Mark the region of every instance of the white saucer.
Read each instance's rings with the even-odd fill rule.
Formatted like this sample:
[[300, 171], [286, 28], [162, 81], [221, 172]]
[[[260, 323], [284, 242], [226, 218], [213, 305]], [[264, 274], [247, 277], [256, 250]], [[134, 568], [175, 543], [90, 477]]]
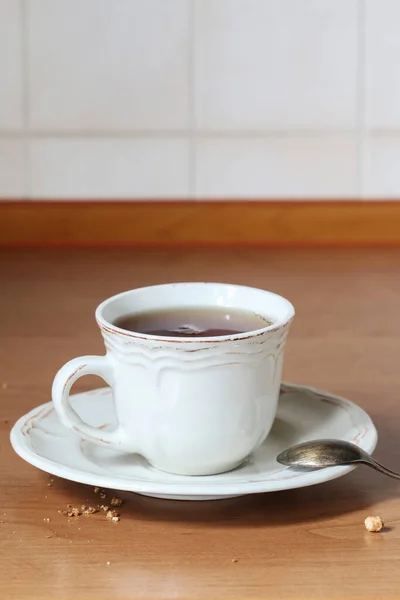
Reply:
[[[11, 432], [11, 442], [14, 449], [24, 460], [47, 472], [76, 482], [118, 490], [125, 490], [159, 498], [189, 500], [202, 500], [219, 499], [250, 494], [297, 488], [324, 482], [341, 476], [351, 471], [355, 467], [338, 467], [304, 472], [281, 466], [274, 458], [287, 447], [310, 439], [325, 438], [339, 438], [355, 443], [368, 452], [373, 452], [377, 442], [377, 432], [369, 416], [359, 406], [347, 400], [312, 388], [283, 383], [275, 423], [265, 443], [239, 469], [219, 475], [196, 477], [171, 475], [154, 469], [141, 456], [125, 454], [102, 447], [80, 439], [76, 434], [61, 425], [51, 402], [36, 408], [18, 420]], [[95, 426], [101, 426], [112, 429], [116, 425], [111, 391], [108, 387], [92, 391], [71, 396], [71, 404], [84, 420]]]

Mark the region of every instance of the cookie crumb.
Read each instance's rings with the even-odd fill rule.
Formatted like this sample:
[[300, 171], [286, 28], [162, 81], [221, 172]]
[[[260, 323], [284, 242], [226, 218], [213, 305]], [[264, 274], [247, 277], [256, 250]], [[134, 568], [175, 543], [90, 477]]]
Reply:
[[112, 497], [111, 502], [110, 500], [111, 505], [116, 507], [120, 507], [123, 503], [122, 499], [116, 497]]
[[100, 488], [96, 486], [97, 487], [94, 487], [93, 491], [95, 494], [99, 494], [100, 490]]
[[380, 532], [384, 526], [384, 522], [381, 516], [369, 516], [365, 519], [364, 523], [366, 528], [369, 532]]
[[52, 520], [49, 518], [44, 518], [43, 520], [46, 522], [50, 522]]
[[72, 505], [67, 505], [67, 510], [59, 511], [60, 514], [67, 517], [79, 517], [82, 513], [82, 512], [79, 508], [75, 507], [72, 507]]
[[5, 390], [8, 388], [8, 383], [6, 382], [2, 382], [2, 389]]
[[236, 558], [232, 558], [232, 563], [237, 563], [238, 561], [238, 559]]
[[110, 561], [106, 561], [108, 562], [106, 563], [108, 566], [112, 564], [111, 563]]
[[106, 517], [114, 521], [119, 521], [119, 514], [114, 510], [108, 510], [106, 514]]
[[82, 514], [86, 516], [88, 516], [90, 515], [98, 512], [98, 508], [90, 506], [82, 506]]
[[101, 509], [106, 512], [110, 511], [109, 510], [109, 506], [107, 505], [101, 505], [100, 508]]

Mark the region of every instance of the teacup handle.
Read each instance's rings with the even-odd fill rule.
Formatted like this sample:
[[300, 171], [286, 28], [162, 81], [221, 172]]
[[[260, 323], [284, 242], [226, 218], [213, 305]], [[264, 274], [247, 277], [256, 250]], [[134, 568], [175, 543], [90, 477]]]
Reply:
[[126, 435], [120, 426], [110, 432], [89, 425], [84, 422], [70, 404], [69, 399], [69, 393], [72, 386], [79, 378], [88, 375], [97, 375], [104, 379], [106, 383], [112, 386], [114, 377], [112, 367], [107, 356], [82, 356], [84, 357], [75, 358], [66, 363], [57, 373], [53, 382], [52, 391], [52, 399], [57, 413], [61, 421], [64, 426], [73, 430], [84, 438], [96, 443], [107, 445], [119, 446], [123, 445], [126, 440]]

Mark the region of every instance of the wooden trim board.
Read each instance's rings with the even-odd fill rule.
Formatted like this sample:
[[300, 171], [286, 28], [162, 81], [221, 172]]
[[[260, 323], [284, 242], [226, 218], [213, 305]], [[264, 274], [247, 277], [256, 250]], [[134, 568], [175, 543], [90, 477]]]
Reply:
[[81, 246], [170, 245], [218, 245], [313, 246], [346, 245], [358, 246], [373, 245], [400, 245], [400, 202], [394, 201], [192, 201], [134, 201], [130, 202], [112, 201], [13, 201], [0, 201], [0, 246], [64, 246], [77, 247]]

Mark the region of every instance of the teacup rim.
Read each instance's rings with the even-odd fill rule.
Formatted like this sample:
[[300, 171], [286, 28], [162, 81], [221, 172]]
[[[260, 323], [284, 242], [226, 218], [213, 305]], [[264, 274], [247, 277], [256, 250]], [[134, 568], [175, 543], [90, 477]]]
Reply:
[[[237, 341], [250, 339], [268, 333], [272, 333], [280, 330], [289, 325], [295, 316], [295, 310], [293, 305], [288, 299], [281, 295], [262, 288], [244, 285], [218, 281], [187, 281], [183, 282], [170, 282], [137, 287], [120, 292], [102, 301], [97, 307], [95, 313], [95, 318], [100, 329], [115, 335], [120, 335], [129, 338], [158, 342], [191, 344], [218, 343], [230, 341]], [[174, 336], [160, 336], [125, 330], [105, 319], [102, 313], [107, 306], [112, 302], [116, 301], [126, 295], [151, 289], [155, 291], [159, 289], [175, 286], [194, 286], [192, 285], [201, 286], [223, 286], [236, 288], [240, 288], [241, 290], [258, 291], [285, 303], [288, 310], [288, 317], [275, 321], [270, 325], [255, 330], [251, 330], [239, 333], [217, 336], [208, 336], [192, 338], [185, 338]]]

